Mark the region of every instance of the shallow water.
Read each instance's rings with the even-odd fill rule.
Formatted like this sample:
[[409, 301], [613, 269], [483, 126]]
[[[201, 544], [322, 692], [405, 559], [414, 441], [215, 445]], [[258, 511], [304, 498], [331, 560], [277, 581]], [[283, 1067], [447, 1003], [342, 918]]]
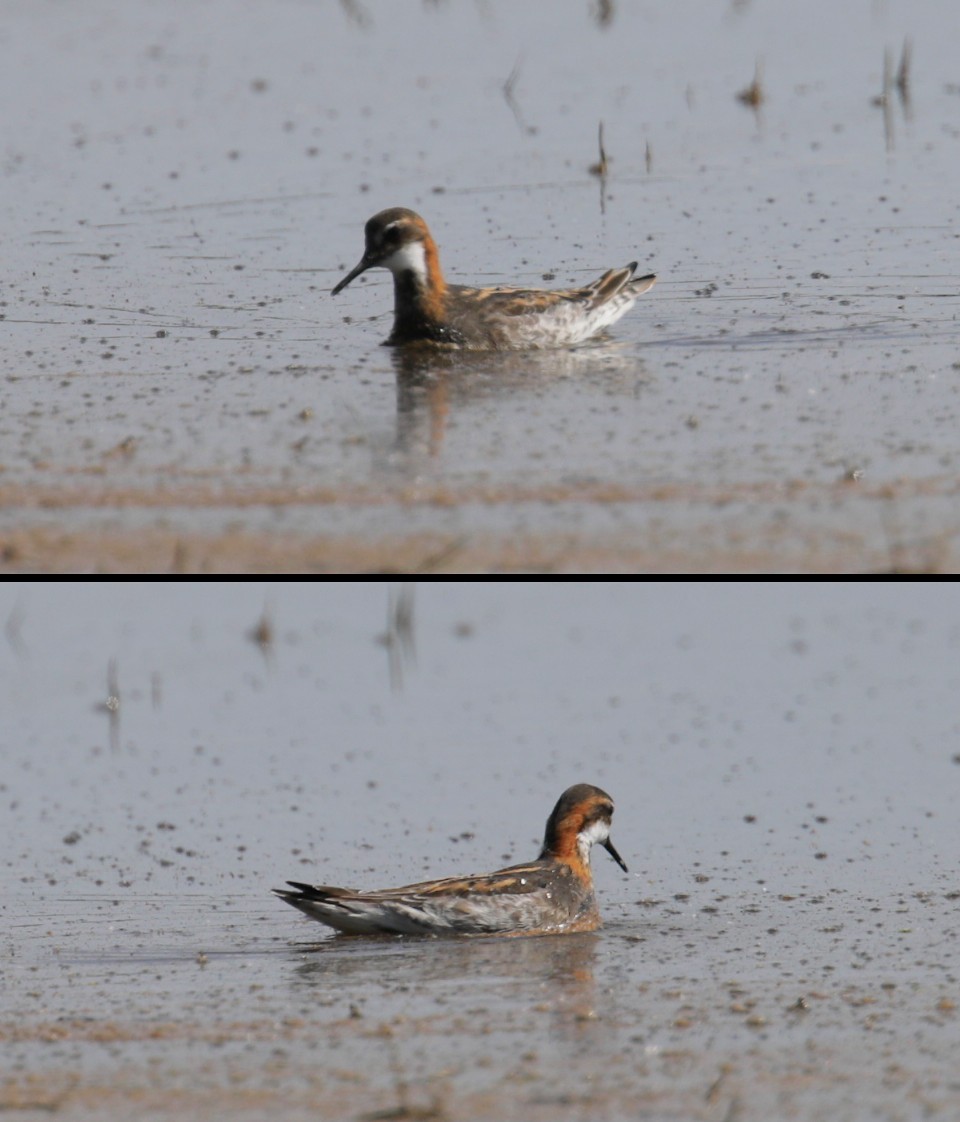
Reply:
[[[4, 308], [7, 355], [1, 427], [4, 563], [12, 569], [291, 568], [415, 568], [944, 570], [956, 564], [958, 95], [954, 52], [960, 12], [954, 3], [699, 5], [548, 3], [207, 3], [195, 9], [164, 3], [14, 6], [5, 20]], [[333, 299], [328, 289], [361, 255], [363, 221], [380, 207], [401, 204], [421, 210], [436, 234], [448, 275], [467, 282], [570, 285], [634, 258], [661, 278], [605, 343], [571, 353], [422, 363], [380, 348], [391, 321], [390, 277], [373, 272]], [[912, 46], [909, 82], [880, 105], [885, 50], [895, 71], [907, 39]], [[592, 175], [600, 121], [610, 168], [605, 182]], [[738, 100], [758, 67], [763, 98], [755, 109]]]
[[[417, 585], [409, 628], [386, 623], [406, 594], [377, 585], [23, 586], [1, 590], [3, 712], [3, 937], [0, 1103], [19, 1117], [108, 1118], [356, 1118], [404, 1108], [403, 1117], [573, 1119], [901, 1119], [958, 1113], [956, 788], [960, 772], [956, 710], [960, 602], [943, 587], [661, 585], [657, 587]], [[595, 874], [605, 926], [598, 934], [514, 940], [355, 940], [336, 938], [269, 894], [287, 878], [370, 887], [493, 868], [534, 855], [555, 797], [576, 780], [601, 784], [618, 803], [612, 835], [630, 874], [596, 851]]]

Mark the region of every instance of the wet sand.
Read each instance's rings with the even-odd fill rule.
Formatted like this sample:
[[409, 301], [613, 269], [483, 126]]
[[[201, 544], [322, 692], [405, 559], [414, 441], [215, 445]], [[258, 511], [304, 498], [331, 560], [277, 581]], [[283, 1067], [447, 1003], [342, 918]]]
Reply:
[[0, 502], [17, 513], [17, 527], [3, 534], [0, 573], [414, 573], [672, 573], [943, 573], [956, 566], [957, 479], [948, 476], [875, 485], [854, 482], [726, 487], [682, 484], [620, 485], [612, 482], [564, 485], [459, 487], [412, 485], [388, 492], [367, 488], [265, 487], [207, 483], [172, 488], [0, 487]]
[[[639, 546], [631, 534], [611, 535], [605, 542], [577, 542], [568, 534], [509, 537], [475, 534], [468, 543], [458, 534], [383, 536], [374, 541], [318, 536], [309, 540], [230, 532], [219, 537], [147, 530], [116, 534], [98, 529], [88, 534], [38, 531], [16, 533], [6, 540], [0, 570], [21, 575], [58, 571], [85, 574], [376, 573], [386, 574], [503, 573], [751, 573], [860, 574], [920, 574], [950, 571], [953, 555], [937, 537], [906, 543], [888, 543], [881, 535], [867, 547], [843, 528], [830, 535], [818, 524], [815, 542], [797, 541], [793, 549], [784, 548], [781, 533], [757, 536], [749, 523], [737, 532], [727, 521], [722, 534], [705, 532], [697, 542], [670, 535], [670, 545], [660, 545], [656, 539]], [[753, 539], [746, 549], [723, 541], [730, 532], [741, 538], [749, 533]], [[694, 548], [709, 548], [709, 559], [701, 561]], [[803, 536], [792, 526], [789, 537]]]

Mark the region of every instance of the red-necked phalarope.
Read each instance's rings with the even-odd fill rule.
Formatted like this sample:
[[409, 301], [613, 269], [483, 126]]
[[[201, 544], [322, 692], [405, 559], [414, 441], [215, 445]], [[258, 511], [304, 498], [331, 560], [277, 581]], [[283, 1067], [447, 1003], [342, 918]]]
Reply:
[[492, 873], [442, 879], [371, 892], [291, 882], [289, 890], [274, 890], [278, 896], [310, 917], [346, 934], [448, 935], [530, 935], [593, 931], [601, 925], [590, 865], [591, 846], [599, 841], [626, 873], [627, 867], [609, 839], [613, 802], [610, 796], [595, 786], [580, 783], [564, 791], [548, 820], [541, 854], [536, 861], [507, 868]]
[[499, 287], [474, 288], [446, 283], [441, 272], [437, 247], [423, 218], [406, 208], [391, 208], [374, 215], [365, 226], [365, 252], [359, 263], [331, 290], [334, 296], [365, 270], [375, 267], [387, 268], [393, 273], [395, 293], [394, 326], [386, 344], [426, 343], [475, 350], [527, 349], [568, 346], [580, 343], [617, 321], [657, 280], [653, 273], [633, 279], [637, 263], [610, 270], [584, 288], [552, 290]]

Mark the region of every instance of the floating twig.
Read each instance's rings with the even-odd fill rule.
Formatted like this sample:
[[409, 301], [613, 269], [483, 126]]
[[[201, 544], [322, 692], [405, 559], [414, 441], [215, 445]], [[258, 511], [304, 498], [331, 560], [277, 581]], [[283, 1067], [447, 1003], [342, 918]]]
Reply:
[[275, 636], [271, 607], [269, 603], [265, 603], [260, 619], [247, 633], [247, 638], [258, 646], [265, 659], [269, 659], [272, 652]]
[[908, 36], [904, 41], [902, 48], [900, 60], [895, 80], [895, 84], [905, 116], [909, 119], [911, 111], [911, 76], [912, 54], [912, 41]]
[[608, 161], [604, 145], [604, 126], [602, 120], [599, 124], [598, 137], [599, 161], [588, 168], [590, 174], [605, 178], [608, 171]]
[[892, 56], [889, 49], [885, 49], [884, 55], [882, 89], [880, 94], [871, 101], [873, 105], [883, 110], [885, 144], [888, 152], [893, 149], [895, 141], [891, 102], [891, 91], [893, 87], [893, 71]]
[[391, 586], [388, 590], [387, 629], [381, 640], [387, 649], [389, 674], [392, 690], [397, 691], [403, 688], [405, 667], [416, 662], [416, 651], [414, 622], [415, 584], [411, 582], [401, 583], [398, 592]]
[[736, 97], [742, 103], [755, 111], [759, 109], [765, 100], [765, 95], [762, 82], [762, 62], [758, 59], [755, 66], [755, 71], [753, 80], [749, 86], [737, 93]]
[[532, 135], [536, 133], [536, 129], [526, 123], [514, 92], [519, 76], [522, 64], [522, 57], [517, 62], [503, 85], [502, 90], [505, 99], [513, 114], [518, 125], [525, 134]]
[[601, 214], [605, 214], [606, 181], [608, 170], [608, 160], [604, 145], [604, 128], [602, 120], [599, 125], [598, 137], [599, 161], [588, 168], [589, 173], [598, 177], [600, 181], [600, 202]]

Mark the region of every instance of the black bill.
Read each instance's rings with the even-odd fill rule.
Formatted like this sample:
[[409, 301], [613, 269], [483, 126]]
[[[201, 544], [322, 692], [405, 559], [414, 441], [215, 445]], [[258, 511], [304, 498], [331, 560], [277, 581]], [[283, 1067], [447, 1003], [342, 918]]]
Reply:
[[622, 869], [626, 873], [628, 870], [626, 865], [609, 838], [601, 843], [611, 856]]

